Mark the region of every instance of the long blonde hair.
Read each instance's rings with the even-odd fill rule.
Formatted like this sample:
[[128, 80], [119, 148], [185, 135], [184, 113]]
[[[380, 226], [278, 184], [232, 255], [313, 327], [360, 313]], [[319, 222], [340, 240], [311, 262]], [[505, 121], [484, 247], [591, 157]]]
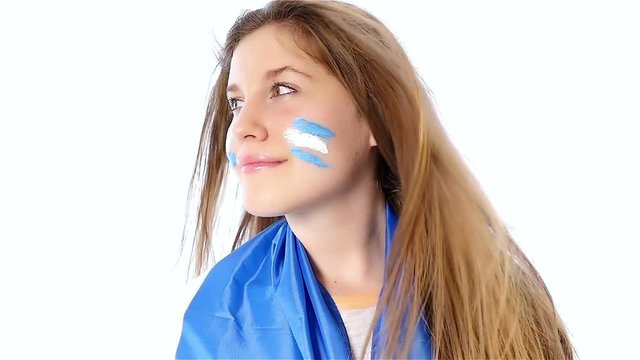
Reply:
[[[359, 111], [367, 121], [377, 142], [379, 151], [378, 182], [387, 200], [399, 216], [394, 242], [389, 254], [387, 278], [375, 319], [385, 310], [385, 337], [381, 345], [386, 357], [407, 357], [410, 342], [400, 343], [394, 339], [411, 339], [420, 320], [424, 318], [432, 337], [435, 358], [475, 359], [480, 358], [573, 358], [573, 350], [566, 330], [557, 313], [548, 290], [536, 270], [515, 243], [443, 129], [427, 91], [403, 49], [391, 32], [374, 16], [352, 5], [333, 1], [271, 1], [264, 8], [244, 13], [231, 28], [219, 58], [220, 71], [209, 101], [190, 189], [190, 199], [198, 200], [192, 253], [196, 276], [206, 269], [211, 251], [214, 221], [219, 211], [222, 187], [228, 166], [224, 144], [230, 117], [226, 94], [230, 62], [235, 48], [244, 36], [267, 24], [275, 24], [294, 35], [297, 45], [329, 70], [350, 92]], [[245, 212], [233, 244], [234, 249], [280, 218], [258, 218]]]

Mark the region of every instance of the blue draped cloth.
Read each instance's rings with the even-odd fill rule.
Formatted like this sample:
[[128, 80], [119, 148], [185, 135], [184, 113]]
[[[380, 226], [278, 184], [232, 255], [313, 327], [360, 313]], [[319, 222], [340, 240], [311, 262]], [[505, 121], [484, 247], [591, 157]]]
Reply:
[[[316, 279], [305, 248], [293, 233], [285, 219], [281, 219], [264, 230], [216, 264], [210, 271], [185, 312], [182, 331], [176, 354], [176, 359], [235, 359], [240, 358], [269, 359], [351, 359], [352, 355], [345, 326], [336, 305], [327, 291]], [[410, 358], [432, 358], [431, 338], [422, 320], [412, 340]], [[389, 250], [397, 222], [397, 216], [387, 202], [386, 207], [386, 238], [385, 255]], [[381, 322], [384, 318], [384, 312], [374, 331], [372, 345], [372, 358], [380, 357], [377, 340], [381, 335]], [[396, 339], [397, 343], [407, 339]]]

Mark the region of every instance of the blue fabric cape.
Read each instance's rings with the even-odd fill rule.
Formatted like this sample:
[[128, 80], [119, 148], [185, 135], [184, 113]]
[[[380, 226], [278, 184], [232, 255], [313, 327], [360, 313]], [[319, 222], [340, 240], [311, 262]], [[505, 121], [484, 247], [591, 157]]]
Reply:
[[[223, 358], [284, 359], [350, 359], [352, 355], [345, 327], [338, 310], [330, 295], [316, 279], [305, 249], [293, 233], [286, 220], [282, 219], [267, 228], [216, 264], [210, 271], [185, 312], [182, 331], [176, 354], [176, 359], [219, 359]], [[431, 338], [422, 320], [416, 331], [409, 358], [432, 358]], [[397, 222], [397, 216], [387, 202], [386, 207], [386, 255], [389, 250]], [[372, 358], [380, 357], [377, 339], [382, 329], [379, 321], [373, 333]]]

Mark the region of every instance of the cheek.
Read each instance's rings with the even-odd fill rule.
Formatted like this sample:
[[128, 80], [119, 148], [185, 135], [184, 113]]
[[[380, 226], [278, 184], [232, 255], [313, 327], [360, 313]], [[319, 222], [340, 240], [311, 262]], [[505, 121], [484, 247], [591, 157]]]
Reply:
[[335, 136], [334, 131], [328, 127], [303, 117], [298, 117], [293, 119], [290, 127], [284, 130], [283, 135], [284, 139], [290, 144], [290, 152], [293, 156], [306, 163], [319, 168], [328, 168], [329, 164], [325, 161], [329, 151], [330, 143]]
[[232, 137], [232, 127], [230, 126], [228, 132], [227, 130], [225, 145], [226, 154], [230, 164], [233, 169], [237, 166], [237, 158], [235, 152], [233, 152], [231, 147]]
[[370, 150], [369, 141], [369, 133], [356, 118], [341, 118], [339, 123], [335, 123], [336, 138], [330, 143], [328, 160], [333, 168], [340, 171], [354, 171], [354, 169], [361, 169], [364, 164], [368, 161], [368, 155]]

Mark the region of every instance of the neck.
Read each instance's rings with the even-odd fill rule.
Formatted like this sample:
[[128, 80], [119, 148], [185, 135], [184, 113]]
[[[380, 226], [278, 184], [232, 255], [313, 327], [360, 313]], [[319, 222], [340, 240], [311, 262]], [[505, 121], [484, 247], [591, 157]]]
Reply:
[[318, 281], [334, 296], [378, 293], [382, 286], [384, 271], [384, 264], [386, 217], [384, 197], [374, 182], [364, 182], [352, 190], [318, 204], [312, 209], [286, 215], [287, 221], [293, 232], [302, 243], [308, 254]]

